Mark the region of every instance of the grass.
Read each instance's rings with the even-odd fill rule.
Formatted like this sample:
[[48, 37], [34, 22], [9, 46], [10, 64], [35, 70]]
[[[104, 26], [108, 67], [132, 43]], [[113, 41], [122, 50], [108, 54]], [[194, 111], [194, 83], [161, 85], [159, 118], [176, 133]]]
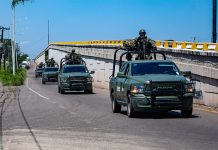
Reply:
[[6, 71], [1, 70], [0, 73], [0, 80], [4, 86], [16, 86], [23, 85], [26, 78], [26, 70], [22, 68], [21, 68], [17, 70], [15, 76], [12, 75], [14, 74], [10, 73], [12, 72]]

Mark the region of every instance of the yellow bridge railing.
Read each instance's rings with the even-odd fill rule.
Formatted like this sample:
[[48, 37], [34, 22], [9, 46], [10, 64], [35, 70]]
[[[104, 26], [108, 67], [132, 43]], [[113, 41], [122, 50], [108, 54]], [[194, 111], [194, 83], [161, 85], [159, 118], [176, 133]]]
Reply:
[[[160, 48], [166, 48], [179, 49], [196, 50], [201, 50], [206, 51], [211, 50], [209, 51], [214, 51], [218, 52], [218, 43], [204, 43], [190, 42], [186, 42], [168, 41], [156, 41], [156, 46]], [[49, 44], [60, 45], [106, 45], [123, 46], [124, 41], [126, 40], [97, 40], [95, 41], [88, 41], [64, 42], [55, 42]]]

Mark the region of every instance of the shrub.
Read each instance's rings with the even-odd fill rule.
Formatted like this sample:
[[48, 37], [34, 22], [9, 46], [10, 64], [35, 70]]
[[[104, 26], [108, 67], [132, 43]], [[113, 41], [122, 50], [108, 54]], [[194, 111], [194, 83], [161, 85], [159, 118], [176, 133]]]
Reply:
[[15, 76], [11, 73], [8, 71], [0, 71], [0, 79], [3, 84], [3, 85], [12, 86], [16, 86], [23, 85], [26, 78], [26, 70], [24, 69], [18, 69], [16, 72]]

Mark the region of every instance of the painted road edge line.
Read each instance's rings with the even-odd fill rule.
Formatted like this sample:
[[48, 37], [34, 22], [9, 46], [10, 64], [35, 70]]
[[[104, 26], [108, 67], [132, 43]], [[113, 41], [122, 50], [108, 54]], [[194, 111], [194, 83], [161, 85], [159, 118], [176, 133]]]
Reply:
[[48, 100], [50, 99], [46, 97], [37, 92], [31, 88], [30, 88], [28, 84], [29, 84], [28, 79], [27, 77], [27, 80], [26, 87], [31, 91], [41, 97]]

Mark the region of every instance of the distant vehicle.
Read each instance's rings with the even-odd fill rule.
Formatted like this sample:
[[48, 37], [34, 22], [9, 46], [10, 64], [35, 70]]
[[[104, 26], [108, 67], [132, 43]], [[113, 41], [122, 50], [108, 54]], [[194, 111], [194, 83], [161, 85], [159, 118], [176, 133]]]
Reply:
[[58, 80], [58, 72], [59, 68], [57, 67], [45, 67], [42, 73], [42, 84], [46, 84], [46, 82], [57, 82]]
[[27, 69], [31, 68], [30, 67], [30, 62], [26, 61], [24, 61], [21, 63], [21, 67]]
[[42, 76], [42, 71], [43, 73], [44, 68], [40, 68], [36, 67], [35, 72], [35, 78], [40, 77], [38, 76]]
[[61, 67], [58, 77], [58, 92], [64, 95], [65, 91], [83, 91], [86, 93], [91, 93], [93, 92], [93, 88], [92, 84], [93, 80], [92, 76], [89, 74], [93, 74], [95, 72], [93, 71], [89, 72], [85, 64], [80, 64], [66, 65], [66, 64]]
[[[127, 61], [122, 64], [122, 57], [125, 55], [121, 55], [120, 62], [120, 67], [119, 71], [115, 77], [116, 54], [118, 50], [116, 50], [114, 58], [115, 58], [114, 63], [113, 72], [112, 76], [110, 80], [110, 96], [112, 104], [112, 110], [115, 114], [121, 111], [121, 106], [127, 106], [127, 117], [134, 117], [136, 111], [137, 112], [152, 110], [157, 110], [163, 113], [165, 113], [171, 110], [181, 110], [182, 117], [191, 117], [193, 108], [193, 85], [186, 77], [191, 76], [191, 72], [181, 72], [174, 62], [167, 60], [165, 55], [161, 52], [153, 52], [155, 60], [137, 60]], [[163, 55], [164, 60], [156, 60], [156, 56], [158, 53]], [[124, 54], [131, 53], [129, 52], [124, 52]]]

